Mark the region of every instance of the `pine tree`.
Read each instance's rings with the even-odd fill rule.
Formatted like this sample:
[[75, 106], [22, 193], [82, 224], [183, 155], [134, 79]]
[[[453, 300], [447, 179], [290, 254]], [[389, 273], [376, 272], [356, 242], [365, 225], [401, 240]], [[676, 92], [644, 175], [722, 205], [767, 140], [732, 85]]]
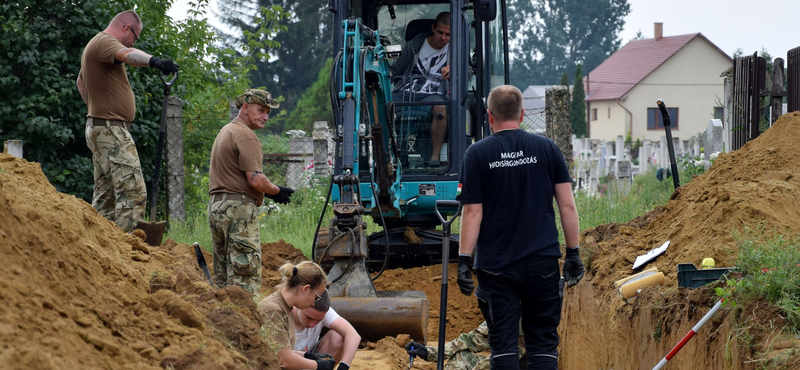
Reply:
[[583, 82], [582, 65], [578, 63], [575, 73], [574, 85], [573, 89], [571, 106], [570, 117], [571, 126], [574, 134], [578, 137], [587, 137], [586, 107], [584, 86]]
[[569, 82], [568, 75], [565, 71], [562, 75], [562, 77], [560, 85], [569, 87]]

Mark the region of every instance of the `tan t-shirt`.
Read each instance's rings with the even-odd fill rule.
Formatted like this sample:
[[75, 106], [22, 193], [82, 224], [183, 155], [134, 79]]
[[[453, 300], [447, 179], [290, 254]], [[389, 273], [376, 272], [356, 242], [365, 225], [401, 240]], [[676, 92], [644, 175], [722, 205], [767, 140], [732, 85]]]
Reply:
[[222, 128], [216, 137], [212, 147], [209, 174], [209, 194], [222, 193], [232, 193], [247, 194], [256, 199], [258, 205], [262, 205], [264, 194], [252, 187], [247, 180], [245, 172], [263, 172], [263, 153], [261, 143], [254, 131], [245, 124], [241, 119], [237, 117]]
[[83, 52], [81, 60], [81, 73], [85, 86], [89, 117], [132, 122], [135, 116], [135, 100], [130, 84], [128, 80], [124, 63], [118, 63], [115, 59], [116, 52], [126, 47], [113, 37], [103, 32], [99, 32], [86, 46]]
[[295, 324], [291, 315], [292, 309], [278, 290], [258, 303], [257, 309], [264, 319], [261, 332], [265, 341], [277, 356], [279, 350], [286, 349], [292, 350], [296, 339], [296, 333]]

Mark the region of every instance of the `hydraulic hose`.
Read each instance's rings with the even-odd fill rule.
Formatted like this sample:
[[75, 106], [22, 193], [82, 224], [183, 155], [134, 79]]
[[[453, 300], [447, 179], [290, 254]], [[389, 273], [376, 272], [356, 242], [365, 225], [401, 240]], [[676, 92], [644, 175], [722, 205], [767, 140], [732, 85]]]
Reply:
[[[312, 244], [311, 252], [312, 260], [316, 260], [316, 246], [318, 239], [318, 234], [321, 227], [321, 223], [323, 219], [332, 193], [333, 179], [333, 174], [330, 177], [328, 190], [324, 205], [317, 224]], [[322, 258], [320, 260], [315, 262], [318, 264], [320, 263]]]
[[386, 243], [385, 256], [384, 263], [378, 273], [375, 277], [371, 278], [372, 281], [376, 280], [385, 270], [388, 265], [389, 258], [390, 252], [390, 246], [389, 237], [386, 224], [383, 216], [382, 211], [378, 203], [378, 199], [376, 189], [376, 184], [374, 180], [374, 171], [370, 171], [371, 179], [371, 187], [373, 195], [374, 202], [373, 203], [373, 208], [378, 206], [378, 213], [380, 217]]

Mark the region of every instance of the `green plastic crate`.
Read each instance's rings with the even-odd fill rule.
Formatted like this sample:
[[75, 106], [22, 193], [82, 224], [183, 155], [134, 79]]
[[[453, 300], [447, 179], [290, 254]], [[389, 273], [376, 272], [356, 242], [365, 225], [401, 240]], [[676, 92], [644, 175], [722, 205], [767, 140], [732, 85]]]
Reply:
[[734, 268], [721, 268], [701, 269], [697, 269], [693, 263], [682, 263], [677, 265], [678, 277], [678, 282], [680, 287], [697, 288], [718, 280], [732, 270]]

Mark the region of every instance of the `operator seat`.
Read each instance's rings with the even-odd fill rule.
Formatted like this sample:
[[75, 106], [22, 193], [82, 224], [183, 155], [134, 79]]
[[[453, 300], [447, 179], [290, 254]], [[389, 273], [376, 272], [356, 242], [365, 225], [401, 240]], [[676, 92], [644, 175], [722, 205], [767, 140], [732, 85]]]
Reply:
[[407, 42], [413, 39], [418, 34], [426, 32], [430, 32], [435, 22], [435, 19], [416, 19], [409, 22], [406, 28], [405, 42]]

